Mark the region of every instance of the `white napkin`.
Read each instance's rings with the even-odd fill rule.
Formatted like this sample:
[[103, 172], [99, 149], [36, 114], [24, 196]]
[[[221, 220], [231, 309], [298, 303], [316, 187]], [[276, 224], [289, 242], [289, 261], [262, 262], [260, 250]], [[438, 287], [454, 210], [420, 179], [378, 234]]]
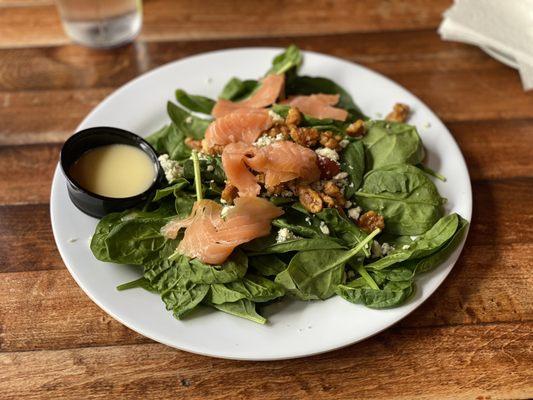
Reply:
[[514, 58], [518, 67], [522, 81], [525, 90], [533, 89], [533, 0], [455, 0], [454, 5], [444, 13], [444, 19], [439, 28], [439, 33], [444, 40], [458, 41], [484, 47], [488, 47]]

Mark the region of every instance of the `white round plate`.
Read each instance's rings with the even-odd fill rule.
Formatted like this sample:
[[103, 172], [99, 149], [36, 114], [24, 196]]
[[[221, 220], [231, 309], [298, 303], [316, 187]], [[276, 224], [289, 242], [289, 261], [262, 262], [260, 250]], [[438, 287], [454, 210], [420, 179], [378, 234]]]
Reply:
[[[138, 289], [118, 292], [115, 286], [138, 278], [140, 272], [134, 267], [104, 263], [96, 260], [89, 249], [89, 241], [98, 221], [78, 211], [69, 200], [63, 175], [57, 168], [53, 180], [51, 194], [51, 220], [56, 243], [65, 264], [78, 284], [93, 301], [114, 318], [135, 331], [156, 341], [185, 351], [217, 357], [248, 360], [271, 360], [301, 357], [336, 349], [365, 339], [396, 323], [415, 309], [435, 291], [448, 274], [459, 256], [463, 243], [447, 261], [432, 272], [418, 278], [416, 294], [402, 307], [385, 310], [374, 310], [350, 303], [338, 297], [314, 302], [285, 301], [266, 307], [263, 312], [269, 321], [265, 326], [219, 312], [201, 311], [179, 322], [165, 308], [158, 295]], [[206, 53], [167, 64], [135, 79], [114, 92], [95, 108], [79, 126], [78, 130], [96, 126], [116, 126], [146, 136], [167, 122], [166, 101], [173, 100], [175, 89], [182, 88], [192, 94], [201, 94], [215, 98], [230, 77], [255, 78], [262, 76], [269, 67], [273, 57], [284, 49], [272, 48], [243, 48]], [[368, 116], [375, 117], [386, 114], [396, 101], [408, 104], [414, 111], [410, 123], [417, 125], [427, 151], [427, 165], [448, 177], [448, 182], [436, 182], [441, 195], [447, 199], [446, 212], [456, 212], [470, 221], [472, 206], [470, 179], [464, 159], [453, 137], [434, 113], [415, 96], [387, 78], [364, 67], [330, 56], [305, 51], [301, 74], [331, 78], [351, 93], [355, 101]]]

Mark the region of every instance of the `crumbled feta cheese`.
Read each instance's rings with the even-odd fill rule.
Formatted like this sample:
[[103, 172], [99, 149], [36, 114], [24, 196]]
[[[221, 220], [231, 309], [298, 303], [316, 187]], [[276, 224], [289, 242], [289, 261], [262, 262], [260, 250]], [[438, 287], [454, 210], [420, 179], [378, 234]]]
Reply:
[[226, 205], [222, 208], [220, 215], [222, 218], [226, 218], [227, 214], [228, 213], [230, 209], [234, 208], [234, 206]]
[[351, 182], [348, 186], [351, 188], [355, 187], [354, 186], [353, 182]]
[[410, 236], [410, 239], [413, 241], [417, 240], [419, 236]]
[[361, 207], [357, 206], [357, 207], [349, 209], [348, 212], [348, 216], [353, 219], [356, 220], [358, 220], [362, 211]]
[[349, 209], [353, 204], [351, 201], [347, 200], [345, 203], [345, 208]]
[[305, 218], [305, 220], [309, 225], [313, 224], [311, 223], [311, 219], [309, 216]]
[[159, 162], [162, 168], [168, 183], [171, 183], [176, 180], [182, 175], [183, 171], [183, 167], [181, 167], [177, 161], [171, 160], [167, 154], [163, 154], [158, 157]]
[[284, 118], [283, 117], [272, 110], [269, 110], [268, 113], [274, 123], [280, 123], [284, 122]]
[[276, 240], [277, 243], [281, 243], [286, 241], [291, 240], [299, 239], [299, 237], [297, 236], [291, 231], [287, 228], [280, 228], [277, 235]]
[[253, 144], [254, 146], [258, 147], [262, 147], [267, 146], [277, 141], [281, 141], [285, 139], [284, 138], [283, 134], [279, 133], [274, 137], [269, 136], [268, 134], [264, 134], [256, 140]]
[[348, 141], [350, 140], [344, 139], [340, 141], [339, 144], [341, 148], [346, 148], [350, 142]]
[[185, 122], [188, 124], [190, 124], [194, 121], [193, 120], [192, 116], [188, 116], [185, 120]]
[[206, 169], [208, 172], [212, 172], [214, 170], [214, 166], [212, 165], [208, 165]]
[[383, 256], [384, 256], [388, 254], [394, 250], [394, 246], [391, 245], [385, 242], [381, 245], [381, 249]]
[[321, 221], [319, 227], [322, 233], [326, 235], [329, 235], [330, 233], [329, 227], [325, 223], [324, 221]]
[[283, 197], [293, 197], [294, 195], [294, 194], [291, 190], [285, 189], [287, 190], [282, 190], [281, 195]]
[[227, 201], [221, 198], [220, 201], [221, 204], [227, 204]]
[[410, 248], [410, 245], [406, 244], [407, 245], [403, 245], [402, 248], [404, 250], [406, 250]]
[[[201, 152], [199, 152], [198, 155], [198, 159], [201, 160], [209, 161], [209, 157], [205, 154]], [[192, 159], [192, 156], [191, 157]]]
[[348, 177], [348, 173], [346, 172], [340, 172], [334, 176], [333, 179], [336, 180], [342, 180], [347, 178]]
[[328, 148], [319, 148], [315, 150], [316, 154], [323, 157], [328, 158], [334, 161], [338, 161], [339, 159], [339, 155], [335, 150]]
[[355, 168], [351, 165], [348, 165], [348, 167], [351, 171], [352, 170]]
[[275, 141], [281, 141], [285, 140], [284, 135], [282, 133], [278, 133], [275, 138]]

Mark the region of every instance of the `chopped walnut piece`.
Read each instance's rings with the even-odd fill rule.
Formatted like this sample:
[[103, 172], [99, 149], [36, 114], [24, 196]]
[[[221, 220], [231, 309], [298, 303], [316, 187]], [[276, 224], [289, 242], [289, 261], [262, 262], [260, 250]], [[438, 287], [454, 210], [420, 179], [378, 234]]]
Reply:
[[293, 140], [295, 142], [305, 147], [310, 147], [315, 146], [319, 138], [319, 133], [316, 129], [312, 128], [302, 127], [299, 128], [295, 127], [290, 127], [290, 136]]
[[346, 130], [346, 134], [352, 137], [360, 137], [364, 135], [365, 133], [365, 128], [364, 121], [360, 119], [359, 119], [348, 126]]
[[278, 134], [282, 134], [283, 140], [287, 140], [289, 136], [290, 128], [285, 125], [275, 125], [267, 132], [268, 136], [275, 138]]
[[233, 200], [237, 197], [238, 193], [238, 191], [237, 187], [232, 184], [228, 182], [223, 190], [221, 194], [221, 199], [225, 201], [229, 204], [233, 204]]
[[291, 107], [288, 112], [285, 122], [288, 125], [292, 125], [296, 126], [300, 124], [302, 117], [302, 116], [300, 112], [296, 107]]
[[307, 186], [300, 186], [298, 189], [298, 194], [300, 203], [302, 204], [305, 209], [312, 213], [317, 213], [321, 211], [323, 207], [323, 202], [318, 192], [314, 190]]
[[202, 149], [202, 140], [196, 140], [190, 137], [186, 137], [184, 141], [185, 145], [191, 149], [201, 151]]
[[399, 122], [404, 122], [408, 119], [410, 110], [409, 106], [406, 105], [401, 103], [396, 103], [393, 108], [393, 111], [386, 116], [386, 120], [388, 121]]
[[335, 183], [331, 181], [327, 181], [323, 186], [323, 192], [327, 195], [333, 198], [335, 202], [335, 206], [343, 207], [345, 205], [346, 201], [343, 194], [341, 190]]
[[213, 156], [222, 154], [224, 147], [225, 146], [219, 145], [214, 145], [210, 147], [208, 146], [207, 142], [204, 138], [201, 142], [201, 151], [206, 154]]
[[332, 149], [338, 149], [340, 148], [339, 144], [342, 139], [342, 137], [338, 135], [334, 135], [331, 131], [324, 131], [320, 133], [320, 144], [325, 147]]
[[328, 195], [321, 192], [319, 193], [320, 197], [326, 205], [328, 207], [332, 208], [336, 206], [336, 202], [334, 198]]
[[385, 227], [384, 218], [380, 215], [373, 211], [369, 211], [360, 216], [357, 223], [361, 229], [368, 233], [370, 233], [377, 228], [383, 230]]

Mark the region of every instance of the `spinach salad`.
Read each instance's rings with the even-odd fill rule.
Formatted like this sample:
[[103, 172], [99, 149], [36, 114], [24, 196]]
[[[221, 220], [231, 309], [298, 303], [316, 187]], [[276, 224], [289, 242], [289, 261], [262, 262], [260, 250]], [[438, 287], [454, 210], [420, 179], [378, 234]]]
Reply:
[[[406, 123], [409, 109], [399, 103], [384, 121], [366, 117], [346, 91], [329, 78], [298, 75], [303, 56], [297, 47], [291, 46], [275, 58], [262, 80], [230, 79], [216, 100], [177, 89], [175, 101], [166, 103], [170, 122], [146, 139], [159, 154], [166, 178], [149, 202], [142, 207], [108, 215], [98, 222], [90, 247], [95, 257], [100, 261], [137, 266], [140, 279], [120, 285], [117, 290], [140, 288], [159, 294], [168, 310], [179, 320], [201, 305], [264, 324], [266, 320], [261, 314], [261, 308], [288, 296], [304, 301], [324, 300], [337, 295], [350, 302], [377, 309], [396, 307], [408, 301], [416, 289], [416, 277], [444, 262], [459, 244], [469, 223], [457, 214], [444, 215], [444, 201], [431, 179], [445, 179], [423, 165], [425, 150], [416, 128]], [[253, 107], [266, 90], [267, 79], [283, 79], [280, 91], [270, 103], [259, 107], [268, 111], [268, 127], [246, 148], [246, 152], [265, 152], [275, 145], [298, 146], [299, 151], [318, 165], [319, 176], [303, 180], [304, 172], [292, 179], [285, 178], [276, 185], [268, 186], [268, 179], [272, 179], [272, 156], [285, 149], [263, 155], [269, 163], [266, 173], [250, 161], [244, 167], [257, 187], [258, 197], [275, 206], [279, 216], [267, 221], [267, 233], [235, 246], [224, 261], [214, 265], [179, 250], [189, 229], [177, 229], [174, 236], [165, 234], [169, 224], [185, 220], [198, 213], [196, 204], [207, 201], [221, 214], [216, 223], [224, 224], [243, 189], [233, 186], [224, 153], [232, 145], [206, 147], [206, 133], [221, 107]]]

